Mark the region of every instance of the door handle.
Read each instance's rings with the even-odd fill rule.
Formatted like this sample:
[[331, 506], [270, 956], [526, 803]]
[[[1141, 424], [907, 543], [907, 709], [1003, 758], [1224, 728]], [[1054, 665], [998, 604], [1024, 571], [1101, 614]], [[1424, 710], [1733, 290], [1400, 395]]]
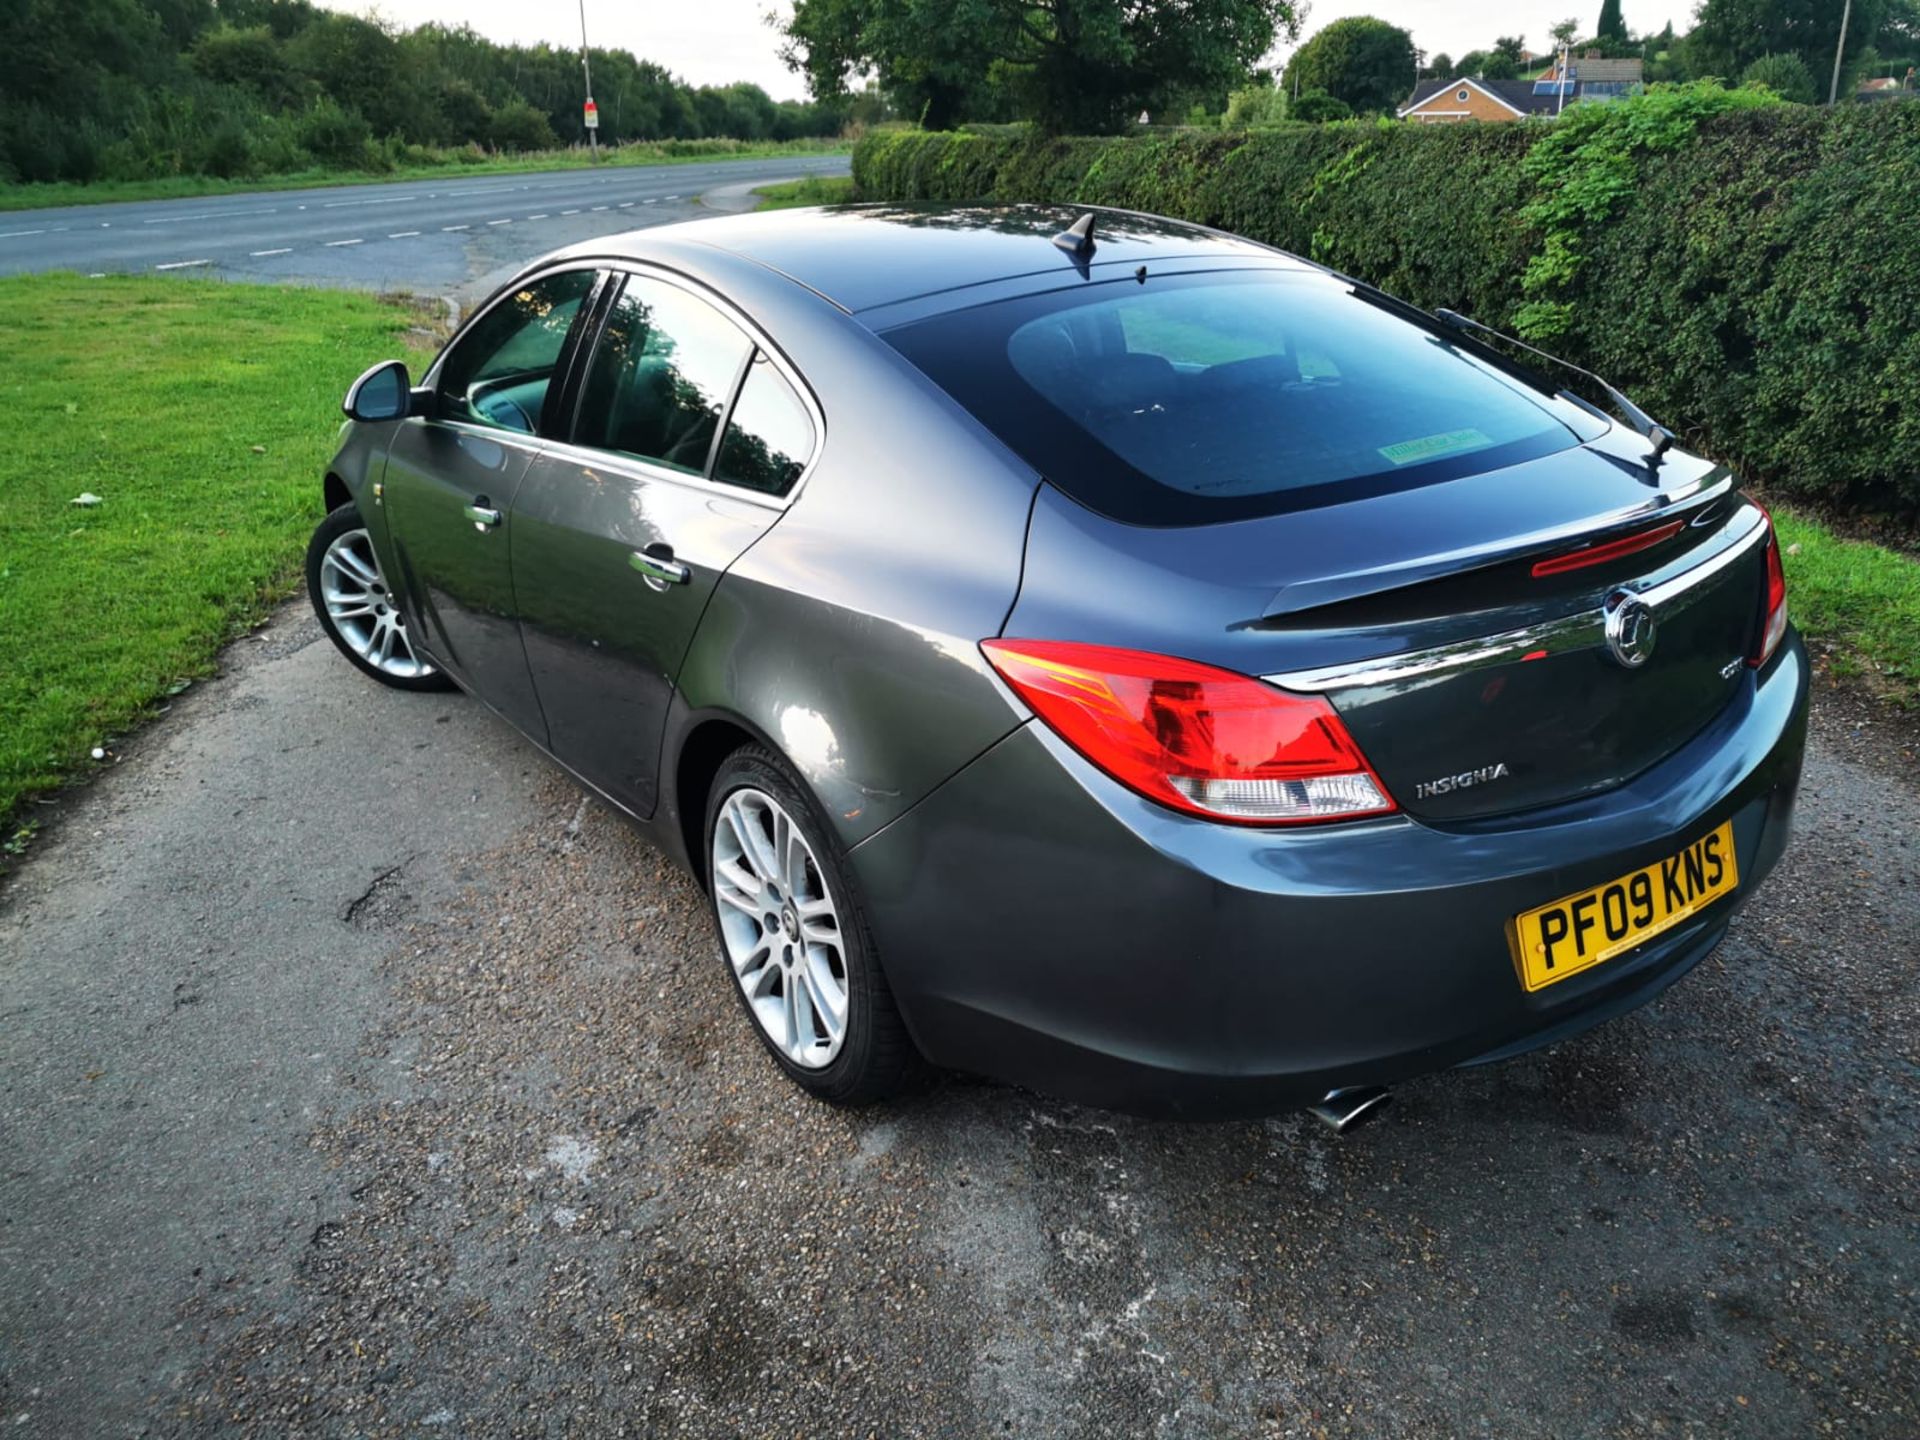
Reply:
[[[502, 511], [478, 502], [464, 506], [463, 512], [466, 518], [473, 522], [478, 531], [498, 527], [502, 520]], [[482, 501], [486, 497], [477, 497]]]
[[632, 568], [641, 573], [654, 588], [663, 588], [665, 584], [685, 584], [691, 579], [691, 572], [688, 566], [674, 560], [669, 550], [664, 556], [640, 551], [630, 553], [629, 562]]

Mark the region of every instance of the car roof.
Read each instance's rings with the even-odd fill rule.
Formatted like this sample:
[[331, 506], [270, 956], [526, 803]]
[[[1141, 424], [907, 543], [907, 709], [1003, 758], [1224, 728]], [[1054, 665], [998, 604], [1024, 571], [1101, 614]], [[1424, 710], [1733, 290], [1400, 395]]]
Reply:
[[690, 221], [597, 238], [566, 253], [638, 259], [657, 258], [662, 250], [693, 243], [739, 255], [788, 277], [848, 312], [856, 313], [937, 293], [1055, 272], [1070, 276], [1081, 262], [1051, 240], [1091, 209], [1095, 217], [1093, 266], [1137, 265], [1202, 257], [1256, 257], [1285, 264], [1292, 258], [1263, 245], [1191, 223], [1133, 212], [1095, 207], [1013, 206], [944, 206], [884, 204], [786, 210]]

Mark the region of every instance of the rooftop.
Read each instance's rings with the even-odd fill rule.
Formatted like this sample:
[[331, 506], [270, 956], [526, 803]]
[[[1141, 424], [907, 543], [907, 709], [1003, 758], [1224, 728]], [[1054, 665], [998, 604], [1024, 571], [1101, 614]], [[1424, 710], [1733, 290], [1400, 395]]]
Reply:
[[1092, 208], [1096, 215], [1093, 266], [1145, 264], [1179, 258], [1237, 255], [1277, 259], [1279, 253], [1249, 241], [1180, 221], [1096, 207], [863, 205], [820, 209], [795, 209], [693, 221], [594, 240], [589, 248], [599, 254], [629, 253], [640, 259], [657, 240], [696, 242], [746, 256], [809, 288], [852, 313], [932, 293], [1052, 271], [1071, 274], [1077, 259], [1053, 244], [1051, 239]]

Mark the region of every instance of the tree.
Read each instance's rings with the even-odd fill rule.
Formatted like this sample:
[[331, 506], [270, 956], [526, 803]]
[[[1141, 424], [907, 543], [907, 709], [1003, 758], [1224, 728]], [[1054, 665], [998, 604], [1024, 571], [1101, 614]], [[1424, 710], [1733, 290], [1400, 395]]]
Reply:
[[1479, 71], [1479, 78], [1490, 80], [1505, 80], [1517, 78], [1519, 73], [1518, 65], [1509, 57], [1500, 53], [1494, 53], [1487, 57]]
[[1621, 0], [1602, 0], [1601, 7], [1595, 33], [1597, 39], [1604, 41], [1626, 42], [1629, 37], [1622, 13]]
[[1760, 57], [1748, 66], [1740, 78], [1744, 88], [1767, 88], [1784, 100], [1802, 104], [1816, 104], [1817, 94], [1815, 81], [1807, 66], [1797, 55], [1779, 54]]
[[1521, 64], [1526, 53], [1525, 38], [1517, 36], [1505, 36], [1497, 39], [1492, 50], [1511, 61], [1516, 67]]
[[1296, 51], [1283, 73], [1283, 88], [1301, 93], [1303, 102], [1307, 91], [1323, 91], [1357, 113], [1390, 112], [1403, 101], [1411, 89], [1418, 68], [1415, 49], [1409, 32], [1373, 17], [1359, 16], [1336, 20], [1317, 33]]
[[[1754, 61], [1771, 54], [1797, 54], [1816, 75], [1833, 66], [1843, 8], [1826, 0], [1702, 0], [1695, 29], [1687, 39], [1688, 60], [1698, 74], [1738, 75]], [[1888, 0], [1853, 0], [1847, 36], [1847, 56], [1852, 57], [1871, 42], [1888, 12]]]
[[843, 97], [853, 76], [871, 70], [901, 113], [933, 129], [1010, 110], [1051, 131], [1115, 131], [1141, 110], [1184, 109], [1196, 93], [1223, 96], [1231, 86], [1244, 83], [1278, 36], [1298, 31], [1294, 0], [1048, 0], [1043, 5], [1017, 0], [795, 0], [781, 55], [791, 69], [804, 73], [817, 100]]
[[1553, 26], [1549, 32], [1556, 47], [1572, 46], [1579, 35], [1579, 23], [1577, 18], [1570, 17]]
[[1488, 52], [1477, 50], [1464, 53], [1454, 66], [1455, 73], [1462, 76], [1481, 77], [1488, 60]]
[[1451, 78], [1454, 72], [1454, 63], [1451, 56], [1446, 52], [1435, 52], [1426, 68], [1427, 75], [1438, 78]]

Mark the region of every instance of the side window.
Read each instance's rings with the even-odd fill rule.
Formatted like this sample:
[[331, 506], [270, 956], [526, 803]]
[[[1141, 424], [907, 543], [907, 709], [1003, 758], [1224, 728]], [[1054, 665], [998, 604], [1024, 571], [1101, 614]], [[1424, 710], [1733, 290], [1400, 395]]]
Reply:
[[752, 346], [744, 334], [712, 306], [672, 284], [631, 276], [614, 308], [595, 350], [581, 400], [575, 442], [626, 454], [693, 475], [704, 475], [722, 410]]
[[538, 428], [550, 384], [570, 327], [596, 276], [593, 269], [562, 272], [533, 281], [494, 306], [463, 336], [442, 365], [438, 383], [441, 411], [446, 418], [531, 434]]
[[815, 430], [810, 416], [794, 390], [763, 353], [756, 352], [727, 425], [714, 478], [719, 481], [776, 496], [784, 496], [797, 481], [815, 446]]

